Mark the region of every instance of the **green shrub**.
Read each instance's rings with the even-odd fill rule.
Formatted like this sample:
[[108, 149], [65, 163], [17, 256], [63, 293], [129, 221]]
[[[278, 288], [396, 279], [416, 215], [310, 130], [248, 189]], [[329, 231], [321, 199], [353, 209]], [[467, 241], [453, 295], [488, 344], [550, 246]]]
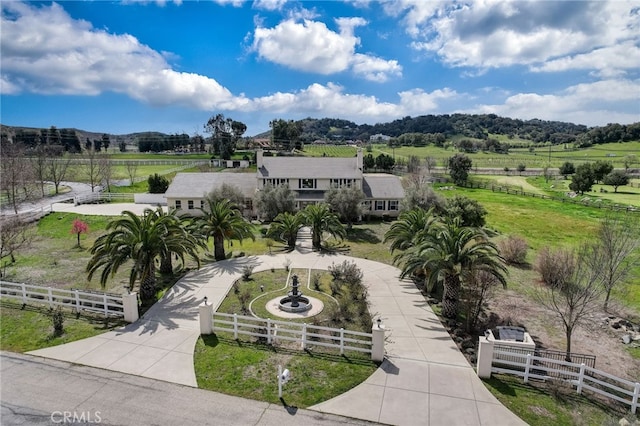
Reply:
[[51, 310], [50, 316], [53, 327], [53, 333], [54, 337], [60, 337], [64, 332], [64, 315], [62, 310], [60, 306], [56, 307], [56, 308]]

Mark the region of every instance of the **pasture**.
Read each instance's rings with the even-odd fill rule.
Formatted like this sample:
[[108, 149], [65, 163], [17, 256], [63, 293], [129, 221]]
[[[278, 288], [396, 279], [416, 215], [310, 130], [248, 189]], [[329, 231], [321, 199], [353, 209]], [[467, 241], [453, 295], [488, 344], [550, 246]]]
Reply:
[[[549, 165], [557, 169], [566, 161], [572, 162], [576, 165], [586, 162], [594, 162], [598, 160], [609, 161], [617, 168], [624, 168], [624, 156], [628, 154], [635, 154], [640, 160], [640, 141], [633, 142], [602, 144], [583, 149], [567, 149], [562, 145], [535, 148], [531, 151], [527, 148], [511, 148], [508, 154], [502, 154], [487, 152], [468, 153], [467, 156], [472, 159], [474, 167], [502, 169], [506, 167], [512, 170], [516, 170], [519, 164], [523, 164], [528, 168], [543, 168]], [[416, 156], [422, 159], [429, 157], [435, 158], [438, 166], [444, 166], [448, 158], [460, 152], [452, 146], [441, 148], [431, 145], [424, 147], [413, 147], [405, 146], [392, 148], [385, 144], [373, 144], [373, 154], [383, 153], [407, 160], [411, 156]], [[639, 163], [633, 167], [640, 167]]]

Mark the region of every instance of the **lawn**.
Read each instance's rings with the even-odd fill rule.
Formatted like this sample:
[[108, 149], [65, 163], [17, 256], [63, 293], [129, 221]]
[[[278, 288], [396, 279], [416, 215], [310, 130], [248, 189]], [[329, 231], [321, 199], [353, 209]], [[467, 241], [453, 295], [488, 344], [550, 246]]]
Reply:
[[628, 411], [619, 407], [614, 412], [611, 406], [603, 404], [579, 395], [573, 390], [566, 386], [556, 383], [531, 382], [532, 385], [523, 384], [522, 378], [505, 375], [493, 375], [492, 378], [483, 381], [486, 386], [498, 400], [531, 426], [543, 426], [552, 425], [557, 426], [618, 424], [619, 419], [626, 416], [631, 419]]
[[4, 350], [16, 352], [25, 352], [58, 345], [94, 336], [124, 325], [122, 321], [112, 319], [106, 322], [103, 316], [83, 314], [79, 317], [70, 310], [64, 310], [64, 333], [60, 336], [54, 336], [52, 322], [49, 315], [49, 308], [43, 305], [26, 305], [23, 309], [21, 304], [3, 298], [0, 304], [1, 325], [0, 330], [0, 350]]
[[277, 366], [281, 365], [291, 371], [291, 380], [283, 386], [283, 400], [287, 405], [305, 408], [342, 394], [365, 380], [376, 370], [377, 365], [370, 360], [368, 356], [357, 355], [343, 356], [336, 354], [294, 350], [247, 341], [233, 340], [231, 335], [215, 335], [201, 336], [196, 343], [194, 362], [198, 387], [228, 394], [279, 404], [277, 380]]

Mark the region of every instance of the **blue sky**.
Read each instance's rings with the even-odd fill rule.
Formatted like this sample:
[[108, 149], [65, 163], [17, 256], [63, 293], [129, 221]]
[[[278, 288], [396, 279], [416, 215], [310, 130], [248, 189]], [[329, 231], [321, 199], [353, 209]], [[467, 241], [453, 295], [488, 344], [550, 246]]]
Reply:
[[0, 121], [6, 125], [38, 127], [74, 127], [97, 132], [122, 133], [152, 130], [173, 133], [203, 134], [203, 126], [209, 117], [219, 113], [248, 124], [247, 136], [268, 130], [270, 120], [332, 117], [372, 124], [408, 116], [455, 113], [491, 113], [516, 118], [566, 121], [590, 126], [640, 121], [640, 1], [412, 1], [301, 1], [269, 0], [252, 1], [220, 0], [216, 1], [131, 1], [31, 2], [3, 1], [0, 28]]

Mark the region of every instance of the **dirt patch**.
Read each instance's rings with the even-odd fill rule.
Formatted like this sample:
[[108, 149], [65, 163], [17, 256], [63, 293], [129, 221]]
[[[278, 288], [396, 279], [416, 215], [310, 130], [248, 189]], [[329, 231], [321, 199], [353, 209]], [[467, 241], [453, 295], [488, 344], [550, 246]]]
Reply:
[[[586, 324], [575, 330], [572, 337], [572, 353], [596, 355], [596, 368], [619, 377], [635, 381], [640, 375], [640, 360], [632, 357], [622, 342], [620, 333], [612, 329], [604, 321], [610, 315], [619, 316], [625, 318], [631, 317], [630, 313], [614, 305], [609, 313], [599, 310], [593, 312]], [[498, 292], [488, 306], [488, 312], [494, 314], [493, 318], [497, 318], [505, 324], [523, 326], [531, 335], [539, 347], [561, 351], [565, 350], [565, 336], [564, 329], [559, 318], [551, 311], [513, 291], [507, 290]]]

